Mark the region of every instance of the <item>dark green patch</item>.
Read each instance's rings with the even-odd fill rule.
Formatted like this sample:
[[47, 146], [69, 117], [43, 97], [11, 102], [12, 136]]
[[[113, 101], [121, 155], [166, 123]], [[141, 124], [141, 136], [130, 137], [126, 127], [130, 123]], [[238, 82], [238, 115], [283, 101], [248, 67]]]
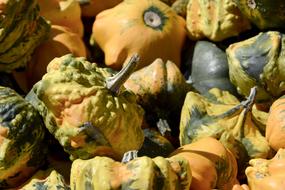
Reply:
[[48, 190], [48, 185], [45, 184], [45, 181], [41, 182], [35, 182], [37, 183], [33, 184], [33, 187], [35, 187], [35, 190]]
[[271, 36], [266, 33], [262, 33], [251, 45], [245, 44], [247, 45], [242, 46], [236, 50], [235, 55], [236, 59], [239, 61], [242, 68], [250, 77], [255, 79], [258, 82], [260, 82], [260, 76], [263, 72], [264, 67], [268, 64], [272, 51], [271, 53], [272, 43], [273, 43], [270, 37]]

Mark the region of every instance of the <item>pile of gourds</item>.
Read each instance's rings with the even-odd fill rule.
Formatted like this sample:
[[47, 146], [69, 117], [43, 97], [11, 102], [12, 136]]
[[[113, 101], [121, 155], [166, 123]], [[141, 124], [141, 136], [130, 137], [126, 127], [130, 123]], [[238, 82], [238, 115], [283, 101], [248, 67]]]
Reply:
[[254, 190], [285, 189], [285, 44], [285, 2], [278, 0], [273, 4], [268, 0], [92, 0], [0, 0], [0, 189], [19, 190], [100, 190], [123, 189], [150, 190]]

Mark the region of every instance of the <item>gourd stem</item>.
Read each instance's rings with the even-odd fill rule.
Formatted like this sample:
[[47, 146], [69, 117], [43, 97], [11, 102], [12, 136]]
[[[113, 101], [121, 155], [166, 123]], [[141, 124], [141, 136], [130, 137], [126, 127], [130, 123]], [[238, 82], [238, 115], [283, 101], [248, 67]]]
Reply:
[[129, 151], [125, 153], [124, 154], [121, 162], [124, 163], [126, 163], [138, 157], [137, 155], [138, 151], [136, 150], [132, 150], [130, 151]]
[[140, 58], [138, 54], [134, 54], [130, 59], [130, 60], [126, 66], [124, 67], [115, 75], [106, 79], [106, 88], [113, 92], [114, 93], [119, 94], [120, 89], [121, 87], [124, 83], [134, 71]]

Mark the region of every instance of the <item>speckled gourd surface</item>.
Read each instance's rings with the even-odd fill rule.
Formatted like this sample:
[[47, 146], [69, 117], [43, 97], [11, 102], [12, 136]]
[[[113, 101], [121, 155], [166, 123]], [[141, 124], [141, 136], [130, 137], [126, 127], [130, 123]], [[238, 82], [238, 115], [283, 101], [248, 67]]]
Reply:
[[9, 0], [5, 1], [0, 1], [0, 29], [1, 27], [0, 36], [0, 71], [4, 71], [9, 72], [15, 68], [24, 67], [30, 59], [34, 49], [45, 39], [47, 38], [50, 26], [43, 18], [39, 16], [39, 8], [38, 4], [36, 0]]
[[70, 54], [55, 59], [48, 65], [47, 72], [40, 81], [36, 84], [26, 98], [37, 108], [44, 119], [45, 124], [48, 129], [71, 156], [71, 160], [78, 158], [85, 159], [100, 155], [107, 155], [115, 157], [121, 157], [126, 151], [131, 150], [139, 149], [143, 143], [144, 137], [141, 127], [144, 111], [136, 102], [136, 98], [134, 94], [122, 88], [118, 95], [106, 88], [106, 79], [112, 76], [115, 72], [107, 68], [100, 68], [95, 64], [88, 62], [86, 58], [80, 57], [76, 58]]
[[46, 154], [45, 146], [43, 142], [45, 132], [43, 123], [39, 114], [34, 107], [12, 89], [5, 87], [0, 87], [0, 188], [15, 187], [22, 183], [34, 173], [43, 162]]

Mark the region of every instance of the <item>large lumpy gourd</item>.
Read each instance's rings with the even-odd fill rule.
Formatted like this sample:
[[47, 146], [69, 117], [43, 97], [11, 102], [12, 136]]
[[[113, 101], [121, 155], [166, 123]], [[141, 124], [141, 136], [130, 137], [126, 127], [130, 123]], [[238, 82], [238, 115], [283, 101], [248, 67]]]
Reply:
[[34, 107], [12, 89], [4, 87], [0, 87], [0, 188], [15, 187], [20, 185], [31, 176], [42, 163], [46, 152], [44, 146], [43, 142], [45, 131], [44, 126], [40, 117], [40, 116]]
[[124, 83], [122, 79], [126, 79], [136, 65], [137, 61], [137, 57], [133, 57], [128, 64], [122, 71], [113, 76], [115, 72], [107, 68], [100, 68], [95, 64], [90, 63], [83, 57], [77, 58], [69, 54], [55, 59], [48, 65], [47, 72], [39, 82], [34, 85], [27, 97], [38, 110], [43, 117], [47, 128], [56, 138], [67, 152], [71, 155], [71, 159], [80, 158], [85, 159], [93, 157], [97, 155], [107, 155], [119, 158], [127, 151], [140, 148], [144, 139], [143, 132], [141, 127], [144, 111], [136, 102], [136, 98], [134, 94], [119, 87]]

